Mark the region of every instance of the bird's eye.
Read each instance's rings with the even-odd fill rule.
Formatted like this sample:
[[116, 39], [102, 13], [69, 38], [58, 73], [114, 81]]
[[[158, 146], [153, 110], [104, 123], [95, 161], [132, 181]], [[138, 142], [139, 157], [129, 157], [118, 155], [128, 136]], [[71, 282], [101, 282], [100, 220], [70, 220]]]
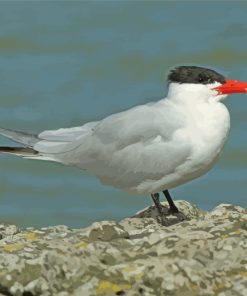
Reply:
[[199, 77], [198, 80], [198, 82], [204, 82], [206, 80], [202, 77]]
[[211, 83], [212, 82], [210, 77], [203, 76], [199, 76], [198, 78], [198, 82], [201, 83]]

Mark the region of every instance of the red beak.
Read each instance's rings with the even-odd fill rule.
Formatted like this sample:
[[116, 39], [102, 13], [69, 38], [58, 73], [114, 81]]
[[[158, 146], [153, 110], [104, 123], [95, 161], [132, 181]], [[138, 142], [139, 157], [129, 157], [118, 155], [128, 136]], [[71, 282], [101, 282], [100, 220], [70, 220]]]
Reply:
[[218, 91], [219, 94], [223, 94], [240, 93], [246, 93], [247, 91], [247, 82], [242, 82], [242, 81], [226, 79], [226, 82], [222, 85], [219, 86], [215, 88], [212, 88], [217, 91]]

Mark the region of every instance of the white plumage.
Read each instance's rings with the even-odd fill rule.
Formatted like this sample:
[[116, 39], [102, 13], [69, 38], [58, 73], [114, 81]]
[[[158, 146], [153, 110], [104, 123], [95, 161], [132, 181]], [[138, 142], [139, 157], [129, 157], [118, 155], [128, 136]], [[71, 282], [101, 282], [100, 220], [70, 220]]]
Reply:
[[[24, 155], [22, 157], [56, 161], [68, 165], [76, 166], [99, 178], [104, 183], [130, 192], [139, 194], [154, 193], [180, 185], [204, 174], [212, 167], [221, 152], [228, 134], [230, 124], [229, 113], [221, 101], [226, 96], [220, 95], [212, 89], [220, 84], [216, 83], [207, 85], [183, 83], [170, 83], [167, 97], [157, 102], [135, 107], [123, 112], [112, 115], [98, 122], [91, 122], [79, 127], [49, 131], [44, 131], [30, 141], [30, 146], [39, 153], [35, 155]], [[2, 129], [1, 133], [8, 137], [6, 133]], [[21, 142], [28, 144], [26, 140]]]
[[169, 85], [167, 97], [157, 102], [134, 107], [126, 111], [111, 115], [100, 121], [87, 123], [80, 127], [44, 131], [37, 135], [32, 135], [7, 129], [0, 128], [0, 134], [24, 145], [26, 147], [0, 147], [0, 152], [14, 154], [27, 158], [55, 161], [68, 165], [76, 166], [99, 178], [104, 183], [137, 194], [150, 194], [161, 217], [163, 212], [157, 193], [163, 191], [168, 201], [172, 213], [179, 213], [169, 194], [168, 189], [175, 187], [203, 175], [214, 165], [222, 150], [228, 135], [230, 126], [230, 119], [228, 111], [221, 101], [229, 94], [234, 93], [247, 92], [247, 83], [235, 80], [230, 80], [215, 71], [205, 68], [193, 66], [180, 66], [171, 71], [168, 75]]

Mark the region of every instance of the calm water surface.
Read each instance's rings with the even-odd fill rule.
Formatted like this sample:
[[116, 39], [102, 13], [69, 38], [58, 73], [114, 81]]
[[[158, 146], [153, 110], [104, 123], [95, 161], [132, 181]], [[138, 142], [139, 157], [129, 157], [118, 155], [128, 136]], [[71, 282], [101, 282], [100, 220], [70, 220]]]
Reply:
[[[135, 105], [157, 100], [165, 96], [166, 92], [165, 77], [169, 68], [181, 64], [194, 64], [212, 67], [231, 78], [247, 80], [247, 22], [246, 18], [247, 2], [132, 2], [119, 1], [111, 2], [37, 2], [13, 1], [0, 3], [0, 126], [34, 132], [50, 129], [81, 125], [87, 121], [100, 119], [109, 114], [126, 109]], [[60, 224], [66, 224], [73, 227], [85, 226], [94, 221], [105, 219], [119, 219], [133, 214], [138, 210], [150, 204], [149, 196], [131, 196], [116, 189], [104, 186], [96, 179], [75, 168], [66, 167], [55, 163], [26, 160], [1, 154], [0, 159], [0, 216], [2, 222], [16, 223], [20, 226], [40, 226]], [[247, 95], [233, 95], [225, 102], [231, 111], [232, 126], [230, 136], [223, 155], [215, 168], [208, 175], [171, 191], [175, 199], [186, 199], [205, 209], [210, 209], [220, 203], [232, 203], [247, 207]], [[5, 139], [1, 138], [0, 144], [10, 144]]]

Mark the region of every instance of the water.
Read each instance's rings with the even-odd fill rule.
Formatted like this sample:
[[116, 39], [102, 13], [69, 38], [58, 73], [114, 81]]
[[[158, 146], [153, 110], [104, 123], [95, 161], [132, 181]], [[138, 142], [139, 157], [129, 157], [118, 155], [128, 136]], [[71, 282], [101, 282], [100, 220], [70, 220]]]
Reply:
[[[0, 126], [27, 131], [36, 132], [48, 129], [81, 125], [87, 121], [100, 119], [109, 114], [126, 109], [135, 105], [157, 100], [165, 96], [166, 92], [165, 77], [169, 68], [181, 64], [193, 64], [211, 67], [234, 79], [247, 80], [247, 41], [246, 2], [130, 2], [125, 1], [105, 2], [36, 2], [0, 2]], [[74, 227], [86, 226], [92, 222], [104, 219], [120, 219], [133, 214], [138, 210], [150, 204], [149, 196], [138, 197], [132, 196], [113, 188], [104, 186], [96, 179], [75, 168], [66, 167], [55, 163], [26, 160], [11, 156], [0, 155], [0, 212], [1, 222], [16, 223], [20, 226], [40, 226], [64, 224]], [[230, 136], [221, 159], [210, 173], [199, 179], [171, 191], [175, 199], [186, 199], [205, 209], [210, 209], [220, 203], [232, 203], [247, 207], [246, 193], [247, 189], [247, 95], [232, 95], [226, 103], [231, 111], [232, 126]], [[1, 138], [0, 144], [10, 144], [5, 139]]]

